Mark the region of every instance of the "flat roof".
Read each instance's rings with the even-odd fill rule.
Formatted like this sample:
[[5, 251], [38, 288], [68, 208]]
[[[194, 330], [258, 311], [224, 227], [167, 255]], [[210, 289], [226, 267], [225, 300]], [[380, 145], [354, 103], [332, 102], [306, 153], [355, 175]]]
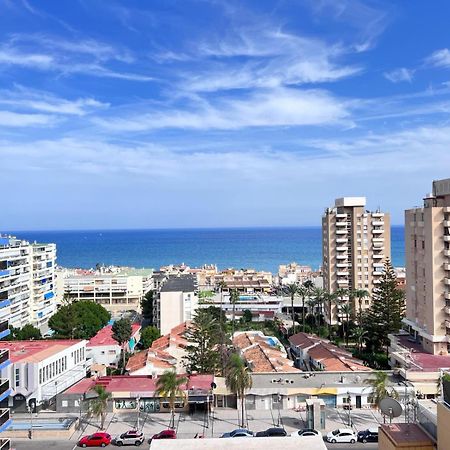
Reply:
[[306, 436], [301, 438], [289, 437], [264, 437], [252, 438], [226, 439], [216, 438], [194, 439], [183, 439], [182, 446], [179, 440], [153, 440], [150, 446], [150, 450], [179, 450], [180, 446], [184, 450], [234, 450], [242, 450], [243, 447], [246, 450], [264, 450], [268, 449], [275, 450], [297, 450], [301, 448], [309, 450], [328, 450], [322, 438], [317, 436]]
[[194, 292], [196, 289], [196, 278], [192, 275], [182, 275], [178, 276], [170, 276], [167, 280], [163, 285], [160, 292]]
[[380, 425], [381, 432], [383, 432], [396, 444], [410, 444], [416, 447], [432, 445], [434, 444], [434, 442], [429, 435], [422, 430], [417, 424], [396, 423], [389, 425]]
[[8, 349], [10, 353], [10, 360], [12, 363], [21, 362], [39, 362], [56, 354], [83, 341], [81, 340], [62, 339], [60, 340], [41, 340], [19, 341], [0, 341], [0, 349]]
[[364, 207], [366, 204], [366, 198], [364, 197], [343, 197], [341, 198], [337, 198], [335, 201], [335, 206], [338, 207], [359, 207], [357, 206]]

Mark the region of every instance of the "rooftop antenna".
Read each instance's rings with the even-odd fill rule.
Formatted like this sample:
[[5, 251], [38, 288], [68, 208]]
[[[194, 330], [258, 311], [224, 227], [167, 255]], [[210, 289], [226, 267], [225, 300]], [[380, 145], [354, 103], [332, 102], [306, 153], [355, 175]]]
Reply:
[[399, 417], [402, 413], [402, 407], [400, 403], [396, 400], [392, 398], [388, 397], [386, 397], [380, 401], [379, 407], [384, 416], [389, 416], [390, 422], [388, 423], [392, 424], [392, 419], [396, 417]]

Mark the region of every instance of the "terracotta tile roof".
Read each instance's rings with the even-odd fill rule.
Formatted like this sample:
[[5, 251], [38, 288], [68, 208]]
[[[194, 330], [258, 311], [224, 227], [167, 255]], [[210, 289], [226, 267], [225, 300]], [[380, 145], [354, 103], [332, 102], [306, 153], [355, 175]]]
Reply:
[[[90, 339], [87, 345], [88, 347], [99, 346], [110, 346], [119, 345], [115, 339], [113, 338], [112, 325], [108, 325], [98, 331], [98, 332], [95, 336]], [[141, 327], [139, 324], [133, 323], [132, 326], [132, 338], [140, 331]]]
[[150, 364], [156, 367], [161, 368], [165, 368], [169, 369], [174, 368], [177, 360], [167, 353], [160, 351], [151, 349], [147, 349], [136, 353], [129, 358], [126, 368], [129, 372], [134, 372]]
[[324, 367], [324, 371], [372, 371], [369, 367], [363, 365], [363, 362], [353, 357], [352, 354], [332, 344], [320, 343], [309, 349], [308, 352], [309, 357], [316, 361], [320, 362]]

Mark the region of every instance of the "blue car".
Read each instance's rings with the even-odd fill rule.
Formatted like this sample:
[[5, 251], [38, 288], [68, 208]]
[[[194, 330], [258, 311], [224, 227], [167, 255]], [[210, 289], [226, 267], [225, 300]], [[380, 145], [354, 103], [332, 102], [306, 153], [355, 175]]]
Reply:
[[236, 429], [230, 432], [226, 433], [225, 433], [220, 437], [222, 438], [226, 438], [245, 437], [252, 437], [254, 436], [253, 432], [246, 429]]

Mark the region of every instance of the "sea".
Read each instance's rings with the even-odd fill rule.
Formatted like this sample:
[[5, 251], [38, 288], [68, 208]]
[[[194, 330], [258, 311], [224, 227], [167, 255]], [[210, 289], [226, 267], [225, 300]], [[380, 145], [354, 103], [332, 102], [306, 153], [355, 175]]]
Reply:
[[[197, 267], [207, 264], [215, 264], [220, 269], [231, 268], [251, 268], [277, 273], [279, 265], [294, 262], [310, 266], [314, 269], [320, 268], [322, 255], [320, 227], [295, 227], [290, 228], [250, 228], [174, 229], [60, 231], [17, 231], [8, 233], [29, 241], [57, 243], [58, 265], [71, 268], [91, 268], [98, 264], [126, 266], [140, 268], [158, 268], [164, 265], [184, 263], [192, 267]], [[404, 267], [404, 227], [394, 225], [391, 229], [391, 254], [393, 265], [397, 267]]]

